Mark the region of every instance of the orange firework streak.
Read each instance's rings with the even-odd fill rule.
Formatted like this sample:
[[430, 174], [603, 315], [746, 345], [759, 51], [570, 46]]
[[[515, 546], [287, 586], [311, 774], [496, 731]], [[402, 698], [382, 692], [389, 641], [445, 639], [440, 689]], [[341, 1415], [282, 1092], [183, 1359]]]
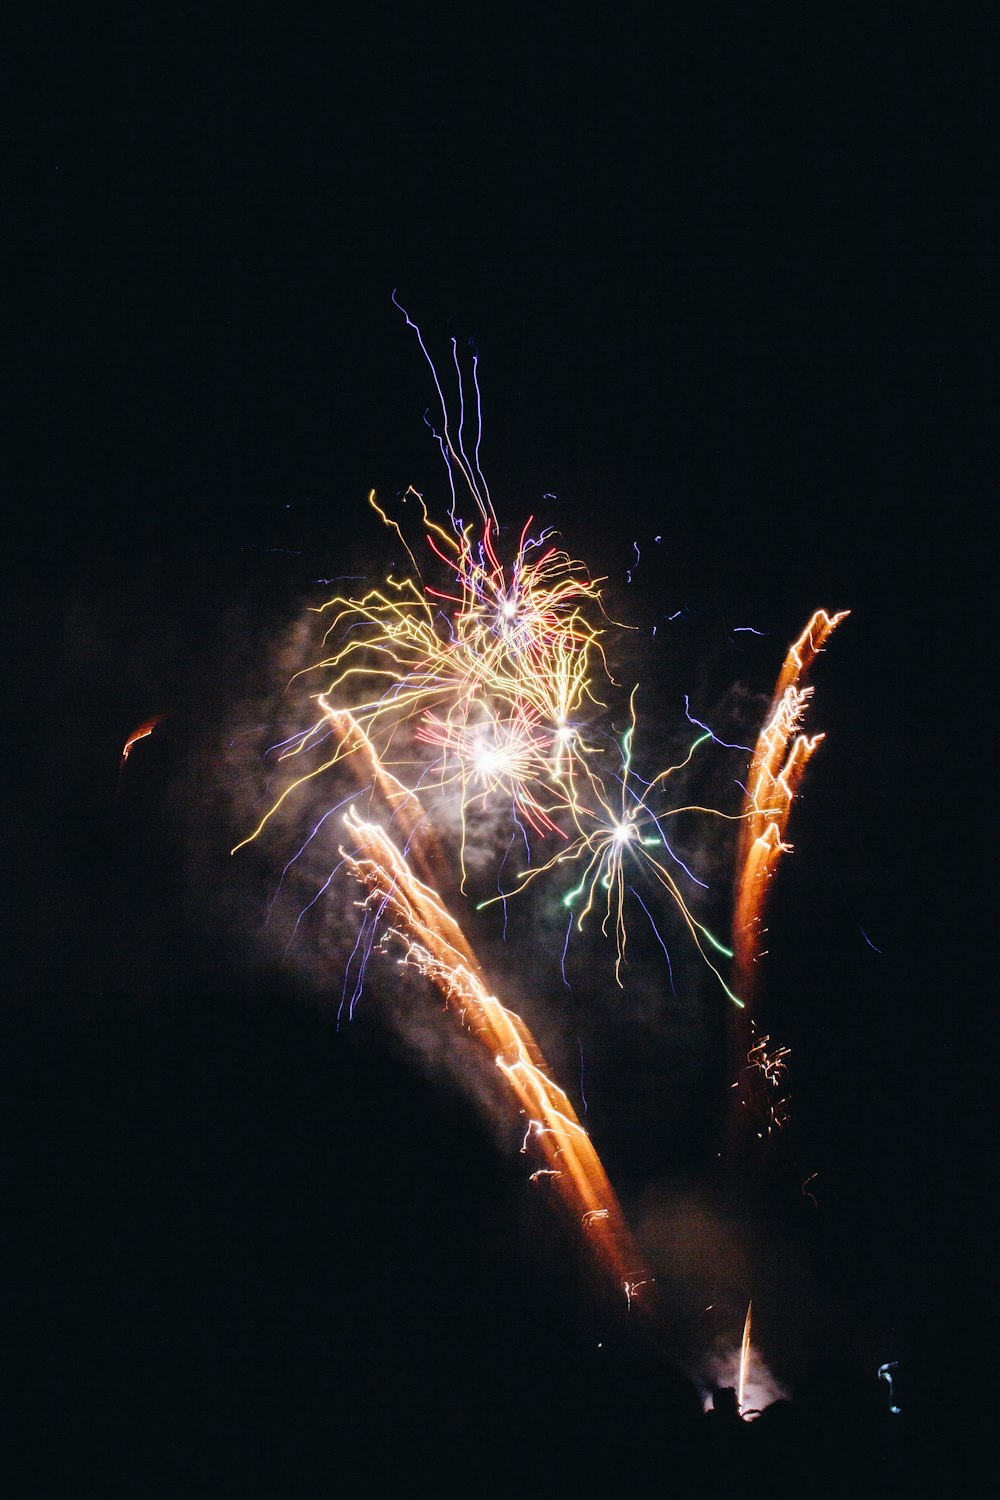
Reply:
[[[800, 683], [835, 627], [850, 614], [848, 610], [832, 615], [818, 609], [788, 651], [777, 681], [765, 726], [760, 732], [751, 763], [742, 813], [733, 922], [734, 986], [747, 1003], [744, 1011], [731, 1013], [731, 1062], [735, 1071], [754, 1064], [750, 1003], [754, 993], [762, 930], [763, 915], [770, 883], [782, 855], [792, 847], [783, 839], [792, 807], [807, 763], [824, 738], [822, 733], [809, 737], [799, 732], [812, 689]], [[748, 1103], [741, 1088], [735, 1092], [741, 1114]]]
[[791, 847], [782, 840], [794, 800], [806, 765], [824, 737], [821, 733], [810, 737], [798, 733], [812, 688], [799, 686], [802, 678], [834, 629], [850, 612], [844, 611], [832, 616], [821, 609], [814, 614], [799, 639], [790, 647], [778, 678], [765, 727], [761, 730], [751, 764], [743, 807], [738, 862], [738, 878], [733, 925], [734, 960], [739, 992], [749, 999], [758, 952], [761, 922], [769, 882], [782, 854]]
[[547, 1076], [545, 1061], [524, 1021], [487, 992], [475, 955], [459, 927], [431, 888], [418, 880], [397, 848], [378, 825], [362, 821], [352, 809], [344, 819], [355, 842], [356, 853], [341, 852], [347, 866], [365, 888], [405, 947], [404, 963], [421, 971], [442, 994], [449, 1010], [493, 1057], [528, 1120], [525, 1148], [531, 1140], [567, 1212], [586, 1233], [588, 1247], [631, 1306], [636, 1289], [650, 1280], [599, 1157], [564, 1092]]
[[162, 721], [163, 715], [156, 715], [140, 724], [129, 736], [124, 743], [119, 764], [118, 777], [115, 800], [120, 796], [124, 772], [126, 763], [135, 744], [152, 734], [157, 727]]
[[137, 742], [151, 734], [160, 722], [160, 716], [154, 716], [137, 727], [128, 738], [123, 747], [121, 758], [122, 765], [126, 761], [133, 747]]
[[428, 883], [439, 880], [443, 872], [444, 862], [424, 809], [417, 796], [384, 767], [370, 739], [349, 711], [334, 708], [322, 693], [316, 698], [338, 741], [343, 755], [360, 754], [366, 763], [374, 786], [378, 789], [405, 838], [408, 859]]
[[637, 1291], [652, 1284], [599, 1157], [565, 1093], [547, 1074], [547, 1064], [525, 1022], [487, 991], [475, 953], [435, 889], [415, 874], [410, 859], [426, 874], [440, 865], [437, 843], [418, 798], [382, 766], [372, 744], [349, 712], [332, 708], [321, 694], [319, 702], [346, 755], [360, 754], [407, 842], [407, 859], [380, 826], [361, 819], [353, 807], [344, 819], [354, 841], [354, 853], [340, 850], [345, 863], [405, 948], [403, 962], [425, 975], [441, 993], [449, 1010], [491, 1055], [528, 1121], [523, 1150], [531, 1143], [544, 1165], [532, 1176], [550, 1178], [563, 1208], [585, 1235], [587, 1246], [631, 1311]]

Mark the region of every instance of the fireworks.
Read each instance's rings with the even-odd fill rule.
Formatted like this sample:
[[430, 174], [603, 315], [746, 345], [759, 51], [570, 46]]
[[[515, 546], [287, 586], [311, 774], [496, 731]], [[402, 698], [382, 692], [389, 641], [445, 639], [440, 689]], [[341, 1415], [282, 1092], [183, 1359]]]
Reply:
[[832, 615], [821, 609], [813, 615], [799, 638], [790, 646], [776, 684], [767, 721], [758, 738], [748, 778], [738, 860], [738, 876], [733, 925], [735, 966], [746, 993], [752, 986], [752, 971], [757, 959], [762, 919], [768, 887], [781, 856], [792, 848], [783, 839], [794, 798], [806, 766], [824, 737], [821, 733], [808, 738], [799, 732], [812, 689], [799, 683], [834, 628], [849, 615], [849, 610]]
[[[482, 910], [545, 887], [568, 914], [565, 942], [591, 925], [614, 945], [614, 981], [624, 988], [631, 912], [640, 909], [670, 962], [661, 908], [690, 942], [738, 1013], [752, 988], [764, 898], [802, 771], [822, 737], [798, 734], [809, 692], [799, 680], [843, 615], [817, 614], [789, 652], [752, 761], [742, 810], [726, 812], [672, 796], [674, 786], [705, 745], [727, 745], [684, 709], [693, 737], [675, 763], [646, 777], [636, 766], [637, 687], [626, 694], [612, 673], [609, 648], [621, 628], [604, 608], [603, 583], [531, 517], [509, 538], [499, 524], [478, 460], [482, 423], [474, 359], [475, 433], [466, 443], [466, 384], [453, 340], [459, 420], [452, 422], [435, 366], [427, 357], [441, 402], [440, 445], [451, 485], [447, 525], [434, 519], [419, 491], [408, 489], [391, 515], [371, 491], [368, 503], [405, 553], [408, 565], [356, 595], [338, 594], [317, 608], [324, 626], [320, 658], [299, 674], [317, 708], [312, 724], [284, 744], [279, 758], [299, 770], [244, 842], [254, 839], [289, 799], [336, 768], [352, 773], [356, 791], [344, 816], [340, 866], [361, 890], [361, 928], [344, 977], [355, 967], [356, 998], [371, 953], [394, 951], [401, 966], [421, 974], [442, 996], [447, 1010], [489, 1055], [527, 1122], [521, 1150], [537, 1160], [529, 1179], [546, 1187], [569, 1214], [630, 1308], [650, 1281], [599, 1158], [564, 1091], [554, 1082], [525, 1022], [491, 993], [475, 953], [441, 893], [456, 886]], [[691, 887], [705, 884], [670, 843], [670, 821], [683, 814], [732, 820], [742, 825], [732, 950], [721, 943], [689, 905]], [[744, 1017], [743, 1095], [772, 1132], [788, 1115], [783, 1083], [788, 1048], [774, 1046]], [[750, 1330], [748, 1307], [741, 1364], [741, 1404]], [[733, 989], [721, 970], [731, 960]]]
[[[458, 830], [456, 859], [463, 891], [469, 884], [470, 847], [486, 827], [505, 864], [513, 840], [524, 850], [522, 865], [477, 905], [509, 900], [542, 877], [565, 878], [557, 893], [581, 932], [592, 913], [600, 912], [600, 929], [615, 945], [614, 975], [620, 986], [626, 958], [628, 897], [633, 894], [663, 947], [667, 947], [648, 904], [634, 888], [639, 883], [670, 898], [695, 946], [733, 1002], [741, 1003], [721, 974], [716, 960], [733, 956], [689, 908], [683, 888], [703, 884], [672, 849], [665, 827], [680, 812], [737, 818], [709, 808], [667, 804], [667, 784], [713, 736], [700, 732], [679, 763], [643, 780], [633, 766], [636, 690], [628, 697], [628, 727], [621, 739], [595, 721], [618, 688], [609, 670], [603, 639], [613, 626], [603, 608], [600, 581], [555, 543], [551, 531], [523, 526], [509, 565], [501, 562], [492, 513], [475, 526], [454, 516], [451, 532], [432, 520], [421, 496], [411, 489], [403, 498], [408, 520], [417, 514], [431, 564], [444, 580], [425, 581], [400, 522], [389, 517], [371, 494], [370, 504], [405, 547], [413, 571], [354, 598], [338, 595], [318, 610], [330, 619], [323, 640], [332, 649], [301, 675], [323, 683], [313, 695], [322, 716], [285, 748], [284, 759], [318, 757], [283, 793], [255, 831], [304, 783], [361, 753], [376, 785], [391, 777], [396, 805], [418, 793], [431, 823]], [[353, 728], [326, 754], [329, 732], [347, 711]]]
[[790, 1116], [790, 1100], [784, 1090], [790, 1047], [773, 1044], [769, 1035], [756, 1036], [756, 1029], [751, 1019], [750, 1028], [753, 1040], [746, 1053], [746, 1064], [732, 1088], [738, 1092], [741, 1106], [747, 1111], [758, 1139], [762, 1140], [783, 1128]]
[[163, 715], [156, 715], [146, 720], [137, 726], [128, 737], [124, 743], [119, 762], [116, 799], [120, 796], [126, 763], [135, 745], [151, 735], [162, 722]]
[[[786, 654], [772, 697], [768, 716], [757, 740], [747, 779], [740, 832], [733, 920], [734, 977], [746, 1001], [755, 993], [765, 906], [770, 885], [782, 855], [792, 850], [785, 838], [789, 815], [806, 766], [825, 736], [821, 733], [809, 737], [799, 732], [813, 688], [802, 685], [802, 679], [835, 627], [849, 615], [849, 610], [832, 615], [818, 609]], [[782, 1088], [789, 1048], [772, 1046], [769, 1035], [758, 1038], [750, 1012], [731, 1023], [731, 1056], [747, 1058], [733, 1086], [739, 1108], [731, 1117], [731, 1148], [748, 1125], [761, 1141], [787, 1123], [789, 1102]]]
[[535, 1182], [549, 1177], [564, 1209], [585, 1233], [593, 1255], [632, 1305], [638, 1287], [649, 1281], [601, 1162], [569, 1099], [548, 1074], [545, 1062], [524, 1021], [488, 992], [477, 959], [459, 927], [432, 889], [417, 879], [395, 845], [378, 825], [362, 820], [352, 808], [345, 820], [355, 848], [341, 851], [348, 869], [367, 893], [365, 905], [403, 950], [400, 962], [424, 975], [441, 993], [449, 1010], [489, 1053], [528, 1121], [521, 1151], [541, 1156], [543, 1164], [531, 1174]]

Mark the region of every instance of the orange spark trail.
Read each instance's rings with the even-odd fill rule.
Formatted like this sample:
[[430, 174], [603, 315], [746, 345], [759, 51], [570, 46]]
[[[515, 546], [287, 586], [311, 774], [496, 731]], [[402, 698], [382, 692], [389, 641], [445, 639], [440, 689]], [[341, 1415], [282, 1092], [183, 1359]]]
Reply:
[[116, 806], [121, 796], [125, 766], [131, 752], [136, 743], [149, 736], [162, 721], [164, 715], [155, 715], [142, 723], [131, 733], [124, 743], [120, 759], [114, 801]]
[[[730, 1017], [730, 1055], [734, 1070], [754, 1061], [754, 1027], [750, 1006], [756, 986], [765, 907], [770, 885], [782, 855], [792, 849], [784, 837], [791, 811], [806, 766], [825, 735], [806, 736], [799, 731], [812, 690], [801, 681], [836, 626], [850, 614], [847, 610], [832, 615], [818, 609], [787, 653], [751, 760], [742, 812], [733, 921], [734, 986], [745, 1000], [746, 1010]], [[742, 1071], [734, 1097], [736, 1108], [731, 1124], [731, 1148], [749, 1123], [761, 1140], [770, 1133], [772, 1121], [755, 1119], [754, 1101], [745, 1085], [746, 1070]]]
[[428, 884], [435, 883], [443, 876], [445, 863], [436, 838], [418, 797], [384, 767], [370, 739], [349, 711], [334, 708], [323, 693], [316, 698], [339, 743], [344, 756], [359, 754], [374, 785], [381, 794], [403, 836], [409, 862], [414, 865]]
[[475, 954], [434, 890], [417, 878], [398, 849], [378, 825], [362, 820], [353, 808], [344, 818], [354, 843], [354, 853], [341, 849], [343, 859], [404, 949], [403, 963], [426, 975], [443, 996], [447, 1007], [493, 1058], [528, 1121], [523, 1150], [536, 1152], [544, 1162], [537, 1175], [550, 1176], [560, 1203], [584, 1235], [588, 1248], [631, 1308], [638, 1285], [650, 1280], [601, 1161], [564, 1091], [548, 1076], [545, 1060], [524, 1021], [488, 992]]
[[[345, 756], [358, 755], [365, 766], [359, 780], [370, 778], [390, 809], [408, 850], [406, 857], [378, 824], [362, 819], [352, 806], [344, 820], [354, 842], [353, 852], [340, 851], [344, 861], [403, 948], [403, 964], [421, 971], [443, 995], [447, 1008], [492, 1056], [528, 1122], [521, 1151], [528, 1155], [529, 1145], [543, 1163], [529, 1175], [532, 1182], [551, 1178], [555, 1195], [631, 1312], [639, 1287], [653, 1286], [600, 1160], [564, 1091], [548, 1076], [547, 1064], [525, 1022], [487, 991], [477, 956], [430, 881], [443, 864], [437, 841], [419, 799], [383, 766], [370, 740], [349, 711], [334, 709], [322, 694], [318, 700]], [[655, 1296], [651, 1290], [643, 1301], [648, 1311]]]
[[779, 675], [766, 722], [758, 738], [750, 768], [744, 804], [738, 858], [738, 874], [733, 927], [734, 965], [739, 993], [749, 999], [759, 947], [761, 923], [769, 884], [782, 854], [792, 847], [783, 841], [792, 805], [807, 764], [824, 737], [821, 733], [810, 737], [798, 733], [812, 689], [799, 684], [829, 635], [850, 612], [846, 610], [831, 616], [821, 609], [814, 614], [800, 637], [789, 649]]
[[161, 721], [162, 716], [157, 715], [139, 725], [128, 738], [124, 744], [121, 756], [121, 764], [124, 765], [134, 745], [142, 739], [150, 735]]

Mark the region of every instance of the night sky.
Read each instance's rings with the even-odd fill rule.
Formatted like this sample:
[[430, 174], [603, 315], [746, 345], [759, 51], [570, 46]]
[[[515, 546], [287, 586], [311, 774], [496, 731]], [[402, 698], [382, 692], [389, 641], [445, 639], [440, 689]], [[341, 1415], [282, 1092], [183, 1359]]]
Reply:
[[[980, 962], [988, 795], [987, 523], [996, 491], [995, 193], [986, 89], [997, 38], [925, 6], [811, 7], [417, 7], [373, 2], [345, 22], [335, 7], [41, 8], [9, 43], [7, 420], [8, 960], [2, 1057], [4, 1185], [18, 1490], [67, 1495], [83, 1464], [135, 1493], [302, 1494], [363, 1473], [376, 1492], [405, 1472], [468, 1475], [537, 1432], [581, 1431], [597, 1466], [620, 1475], [619, 1424], [645, 1435], [650, 1483], [671, 1459], [663, 1417], [738, 1339], [750, 1297], [774, 1395], [793, 1395], [826, 1360], [870, 1375], [893, 1359], [920, 1420], [974, 1405], [997, 1307], [985, 1274], [994, 1137], [987, 1104], [991, 968]], [[399, 561], [365, 499], [417, 488], [443, 517], [448, 477], [424, 414], [436, 415], [434, 382], [395, 291], [441, 366], [476, 352], [483, 399], [482, 466], [507, 535], [532, 514], [602, 577], [613, 615], [632, 627], [618, 666], [635, 677], [647, 767], [684, 737], [683, 699], [726, 740], [752, 744], [786, 649], [816, 607], [852, 611], [815, 665], [807, 729], [827, 735], [806, 775], [771, 904], [758, 1021], [790, 1049], [790, 1125], [739, 1181], [723, 1176], [716, 1157], [727, 1100], [724, 999], [665, 920], [678, 961], [672, 993], [647, 932], [621, 992], [608, 946], [588, 938], [565, 988], [544, 910], [498, 925], [456, 903], [500, 997], [524, 1012], [588, 1128], [670, 1305], [672, 1357], [653, 1361], [599, 1297], [577, 1243], [529, 1186], [518, 1117], [435, 997], [376, 963], [351, 1021], [343, 1014], [342, 888], [290, 929], [324, 877], [320, 855], [276, 895], [295, 823], [230, 856], [284, 782], [262, 754], [309, 706], [282, 691], [316, 647], [304, 624], [338, 577], [371, 579]], [[727, 846], [691, 831], [716, 913], [728, 910]], [[727, 797], [747, 760], [720, 751], [708, 790]], [[154, 715], [158, 727], [120, 764], [126, 737]]]

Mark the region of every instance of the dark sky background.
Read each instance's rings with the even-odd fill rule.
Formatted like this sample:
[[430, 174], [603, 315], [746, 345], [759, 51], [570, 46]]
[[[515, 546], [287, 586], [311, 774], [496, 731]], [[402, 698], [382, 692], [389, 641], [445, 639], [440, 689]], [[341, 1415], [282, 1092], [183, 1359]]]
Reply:
[[[816, 606], [852, 611], [814, 668], [809, 728], [828, 735], [806, 779], [771, 908], [760, 1020], [792, 1049], [793, 1121], [759, 1171], [725, 1185], [714, 1163], [728, 1081], [721, 1063], [722, 996], [682, 964], [686, 998], [672, 1003], [649, 963], [621, 997], [596, 946], [587, 982], [566, 996], [533, 928], [517, 954], [482, 933], [498, 993], [524, 1007], [586, 1122], [672, 1302], [680, 1357], [734, 1347], [752, 1295], [763, 1358], [789, 1392], [825, 1357], [902, 1362], [924, 1402], [975, 1390], [997, 1303], [985, 1274], [991, 1167], [989, 969], [970, 962], [980, 933], [989, 725], [980, 655], [987, 628], [987, 524], [996, 488], [995, 139], [986, 107], [996, 36], [928, 6], [435, 9], [374, 2], [345, 21], [336, 8], [43, 7], [8, 41], [7, 386], [10, 944], [2, 1063], [17, 1429], [43, 1477], [89, 1456], [171, 1494], [194, 1475], [245, 1495], [266, 1471], [324, 1476], [371, 1426], [370, 1463], [433, 1463], [526, 1417], [543, 1428], [562, 1398], [598, 1448], [623, 1418], [639, 1430], [671, 1379], [665, 1368], [630, 1377], [630, 1329], [601, 1306], [572, 1243], [530, 1192], [517, 1122], [469, 1090], [482, 1070], [420, 993], [374, 975], [351, 1025], [337, 1025], [338, 955], [317, 922], [287, 954], [262, 917], [290, 848], [278, 838], [234, 862], [227, 852], [252, 819], [294, 624], [330, 591], [316, 581], [385, 566], [384, 541], [364, 502], [415, 487], [443, 506], [447, 477], [422, 413], [435, 404], [430, 372], [391, 295], [395, 288], [439, 359], [475, 344], [484, 399], [482, 462], [502, 522], [540, 516], [600, 575], [619, 616], [635, 626], [651, 757], [684, 701], [752, 735], [787, 647]], [[151, 714], [164, 719], [119, 772], [124, 739]]]

